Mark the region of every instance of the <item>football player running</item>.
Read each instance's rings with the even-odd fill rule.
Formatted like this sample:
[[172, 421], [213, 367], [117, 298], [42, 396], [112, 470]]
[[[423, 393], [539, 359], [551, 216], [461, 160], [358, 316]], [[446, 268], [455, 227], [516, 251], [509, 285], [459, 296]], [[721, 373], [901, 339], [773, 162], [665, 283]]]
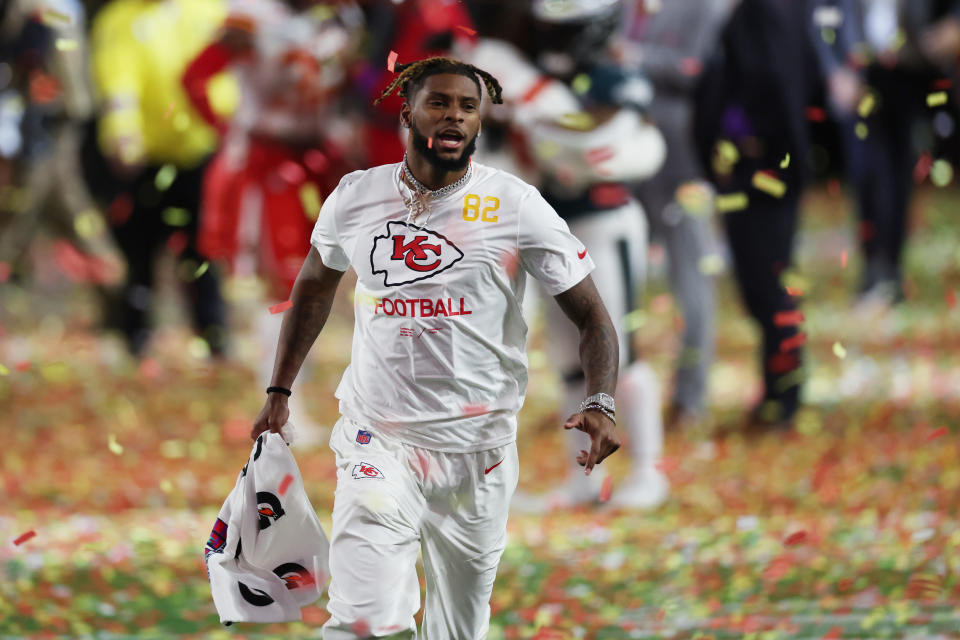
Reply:
[[443, 57], [396, 66], [399, 73], [383, 95], [399, 88], [405, 99], [400, 121], [408, 130], [408, 152], [401, 162], [347, 174], [324, 203], [311, 238], [312, 247], [293, 286], [292, 307], [284, 316], [268, 398], [252, 429], [252, 437], [281, 428], [287, 419], [289, 390], [304, 359], [327, 320], [338, 283], [346, 268], [356, 270], [355, 323], [351, 360], [336, 391], [342, 416], [330, 436], [338, 473], [330, 541], [329, 621], [324, 625], [324, 638], [417, 637], [414, 615], [420, 607], [416, 560], [422, 550], [427, 585], [422, 637], [429, 639], [484, 639], [489, 628], [489, 601], [499, 560], [505, 547], [508, 507], [517, 483], [516, 415], [523, 403], [527, 381], [526, 330], [521, 307], [528, 272], [552, 295], [577, 330], [588, 402], [563, 425], [587, 433], [592, 443], [576, 457], [587, 475], [620, 446], [612, 401], [618, 370], [618, 337], [590, 274], [595, 265], [582, 245], [536, 189], [509, 174], [470, 161], [481, 126], [479, 114], [483, 92], [499, 103], [501, 87], [491, 75], [471, 65]]

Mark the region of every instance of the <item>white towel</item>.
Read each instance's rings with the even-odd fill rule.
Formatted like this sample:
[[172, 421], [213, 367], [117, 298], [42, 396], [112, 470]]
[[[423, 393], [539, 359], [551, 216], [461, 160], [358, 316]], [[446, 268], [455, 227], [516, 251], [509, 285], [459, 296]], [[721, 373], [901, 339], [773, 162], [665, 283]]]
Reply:
[[214, 602], [222, 623], [245, 622], [269, 623], [301, 620], [301, 607], [311, 604], [320, 596], [329, 577], [328, 555], [329, 542], [307, 497], [297, 465], [286, 441], [292, 441], [292, 425], [287, 423], [280, 434], [266, 432], [258, 438], [234, 488], [224, 502], [205, 548], [205, 559]]

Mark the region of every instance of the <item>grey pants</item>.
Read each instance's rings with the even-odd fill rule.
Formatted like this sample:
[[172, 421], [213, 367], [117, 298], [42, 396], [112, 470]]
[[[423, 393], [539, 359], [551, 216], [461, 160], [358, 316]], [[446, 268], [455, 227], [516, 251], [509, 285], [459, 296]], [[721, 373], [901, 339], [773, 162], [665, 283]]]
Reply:
[[712, 252], [716, 245], [709, 215], [695, 216], [690, 214], [673, 199], [679, 182], [656, 178], [639, 186], [636, 192], [648, 216], [651, 239], [664, 245], [668, 261], [668, 274], [672, 291], [680, 306], [684, 321], [681, 353], [678, 358], [672, 403], [685, 411], [700, 415], [705, 410], [708, 375], [714, 356], [715, 322], [715, 289], [712, 277], [702, 271], [700, 260]]

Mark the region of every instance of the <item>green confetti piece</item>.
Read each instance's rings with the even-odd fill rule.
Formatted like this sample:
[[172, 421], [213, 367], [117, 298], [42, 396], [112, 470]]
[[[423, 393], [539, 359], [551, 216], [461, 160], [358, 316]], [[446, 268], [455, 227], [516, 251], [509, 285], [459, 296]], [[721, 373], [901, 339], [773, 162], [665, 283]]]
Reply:
[[1, 364], [0, 365], [0, 376], [5, 376], [9, 375], [9, 369], [5, 366]]
[[195, 271], [193, 275], [193, 279], [195, 280], [202, 276], [209, 268], [209, 261], [204, 261]]
[[183, 227], [190, 223], [191, 214], [187, 209], [176, 207], [167, 207], [161, 214], [163, 222], [169, 226], [176, 227]]
[[574, 77], [571, 84], [573, 91], [578, 95], [584, 95], [590, 90], [592, 82], [589, 75], [582, 73]]
[[948, 100], [948, 96], [946, 91], [940, 91], [931, 93], [926, 96], [926, 102], [928, 107], [933, 107], [940, 106], [946, 104]]
[[714, 202], [715, 210], [719, 213], [727, 213], [742, 210], [748, 206], [749, 202], [747, 194], [743, 192], [738, 192], [729, 194], [719, 195], [715, 197]]
[[165, 164], [157, 171], [154, 182], [155, 186], [158, 191], [163, 192], [170, 188], [177, 176], [177, 169], [173, 164]]
[[58, 38], [55, 42], [55, 48], [59, 51], [72, 51], [77, 50], [79, 46], [77, 41], [72, 39]]
[[933, 162], [930, 172], [930, 179], [933, 184], [940, 188], [947, 186], [952, 182], [954, 175], [954, 170], [951, 164], [947, 161], [943, 159], [939, 159]]
[[859, 139], [864, 140], [869, 135], [869, 130], [866, 124], [862, 122], [858, 122], [855, 127], [855, 134]]

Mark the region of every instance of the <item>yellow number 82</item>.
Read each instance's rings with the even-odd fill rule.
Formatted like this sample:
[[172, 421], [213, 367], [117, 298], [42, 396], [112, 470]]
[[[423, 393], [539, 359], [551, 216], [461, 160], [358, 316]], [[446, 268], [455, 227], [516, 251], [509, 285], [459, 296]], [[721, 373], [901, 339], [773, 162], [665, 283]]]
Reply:
[[[474, 221], [479, 219], [484, 222], [497, 222], [498, 216], [489, 214], [499, 209], [500, 203], [499, 199], [492, 196], [488, 196], [482, 199], [477, 194], [466, 194], [464, 201], [462, 216], [465, 221]], [[482, 209], [480, 208], [481, 202], [485, 205]]]

